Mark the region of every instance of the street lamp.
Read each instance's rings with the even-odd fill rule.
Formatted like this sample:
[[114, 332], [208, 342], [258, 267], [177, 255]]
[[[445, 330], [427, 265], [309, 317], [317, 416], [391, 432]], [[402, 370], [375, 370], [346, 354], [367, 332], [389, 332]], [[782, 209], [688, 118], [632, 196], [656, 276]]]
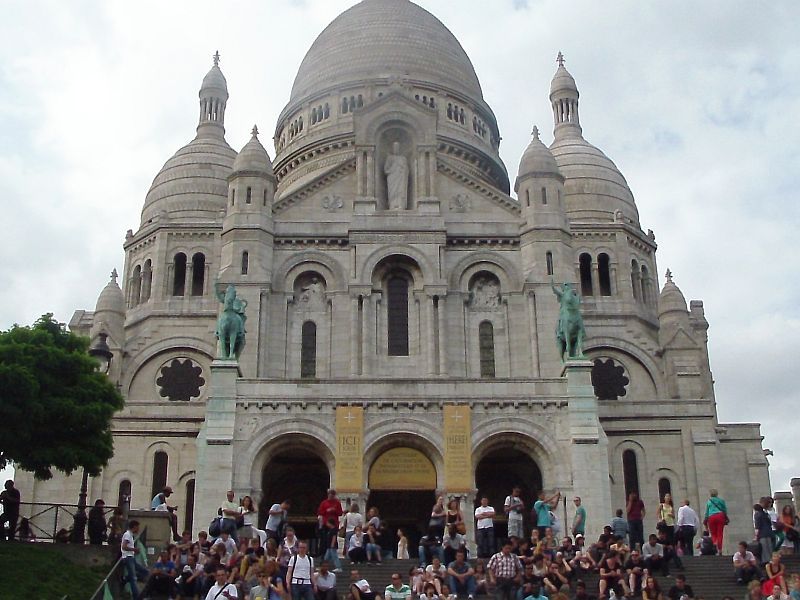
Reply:
[[[76, 514], [74, 515], [73, 528], [70, 541], [71, 543], [82, 544], [85, 542], [85, 530], [88, 519], [86, 512], [87, 502], [88, 472], [84, 467], [82, 475], [82, 479]], [[100, 331], [98, 341], [88, 350], [88, 354], [97, 360], [98, 364], [96, 368], [96, 372], [106, 375], [108, 374], [113, 358], [113, 354], [107, 343], [108, 334]]]

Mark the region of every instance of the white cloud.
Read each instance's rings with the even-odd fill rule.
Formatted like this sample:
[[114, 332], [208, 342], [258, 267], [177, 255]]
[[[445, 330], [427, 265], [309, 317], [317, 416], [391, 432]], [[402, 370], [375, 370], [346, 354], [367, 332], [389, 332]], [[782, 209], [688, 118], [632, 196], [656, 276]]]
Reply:
[[[557, 52], [562, 50], [581, 91], [581, 119], [587, 139], [605, 151], [625, 174], [637, 199], [643, 227], [654, 229], [659, 242], [659, 271], [671, 267], [687, 297], [704, 297], [710, 328], [710, 346], [721, 419], [764, 422], [765, 445], [775, 450], [772, 473], [775, 488], [784, 488], [797, 471], [790, 420], [780, 418], [797, 407], [798, 397], [793, 379], [800, 271], [794, 249], [800, 213], [795, 197], [800, 183], [800, 79], [800, 53], [795, 30], [800, 8], [793, 3], [752, 4], [743, 0], [663, 3], [574, 1], [567, 10], [556, 0], [498, 2], [488, 14], [482, 0], [446, 1], [421, 1], [457, 35], [472, 59], [504, 136], [502, 154], [512, 179], [534, 123], [547, 133], [552, 119], [547, 95]], [[326, 0], [251, 2], [69, 2], [13, 0], [5, 5], [0, 34], [7, 49], [0, 67], [0, 185], [4, 227], [0, 245], [5, 293], [0, 301], [0, 326], [30, 322], [47, 310], [68, 321], [73, 308], [91, 308], [112, 267], [122, 268], [124, 230], [137, 228], [141, 206], [152, 178], [169, 155], [192, 138], [197, 115], [197, 88], [218, 48], [231, 93], [227, 116], [228, 142], [239, 149], [255, 121], [267, 142], [304, 53], [320, 30], [352, 1]]]

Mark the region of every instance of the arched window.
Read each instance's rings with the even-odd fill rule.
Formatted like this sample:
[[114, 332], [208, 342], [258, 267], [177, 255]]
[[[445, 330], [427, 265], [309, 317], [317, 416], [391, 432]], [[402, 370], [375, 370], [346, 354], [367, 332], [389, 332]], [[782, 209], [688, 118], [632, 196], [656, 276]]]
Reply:
[[546, 264], [547, 274], [551, 276], [554, 275], [554, 271], [553, 254], [549, 250], [546, 254]]
[[530, 190], [528, 189], [526, 189], [526, 206], [529, 207], [530, 207]]
[[631, 492], [635, 492], [640, 496], [637, 458], [635, 452], [629, 449], [624, 451], [622, 455], [623, 469], [623, 474], [626, 498]]
[[252, 202], [252, 188], [248, 186], [246, 189], [246, 204], [251, 204]]
[[263, 192], [263, 206], [265, 207], [267, 206], [268, 198], [268, 193], [266, 189]]
[[605, 296], [610, 296], [612, 292], [611, 291], [610, 263], [609, 256], [605, 253], [601, 253], [598, 257], [599, 284], [600, 288], [600, 295]]
[[141, 301], [146, 302], [150, 299], [152, 287], [152, 263], [150, 259], [146, 259], [142, 272], [142, 286]]
[[204, 254], [200, 253], [196, 253], [192, 258], [192, 277], [191, 296], [202, 296], [204, 293], [205, 259]]
[[650, 285], [649, 272], [646, 266], [642, 264], [641, 271], [641, 299], [644, 304], [649, 303], [651, 298], [650, 289]]
[[541, 191], [541, 201], [543, 205], [547, 205], [547, 188], [542, 186]]
[[348, 101], [346, 97], [342, 99], [342, 103], [341, 112], [344, 114], [348, 113]]
[[659, 498], [661, 502], [663, 502], [665, 495], [668, 494], [672, 495], [671, 481], [667, 477], [663, 477], [658, 480], [658, 488]]
[[141, 266], [139, 264], [134, 268], [131, 280], [131, 287], [130, 306], [133, 307], [139, 304], [141, 299], [142, 278], [141, 273]]
[[153, 462], [152, 487], [151, 494], [153, 498], [156, 494], [160, 493], [167, 484], [168, 460], [168, 456], [166, 452], [162, 451], [158, 451], [154, 453]]
[[174, 256], [173, 279], [173, 296], [184, 296], [185, 292], [186, 276], [187, 258], [184, 253], [179, 253]]
[[317, 329], [316, 324], [312, 321], [307, 321], [302, 325], [301, 340], [301, 358], [300, 375], [303, 379], [316, 377], [316, 333]]
[[192, 532], [193, 524], [193, 516], [195, 497], [195, 479], [191, 479], [187, 481], [185, 488], [185, 501], [184, 514], [185, 516], [184, 529]]
[[495, 350], [494, 343], [493, 326], [490, 321], [482, 321], [479, 326], [480, 373], [482, 378], [495, 378]]
[[388, 356], [409, 356], [408, 293], [409, 284], [405, 278], [398, 276], [391, 276], [387, 282], [388, 302]]
[[640, 296], [639, 291], [639, 273], [638, 264], [635, 259], [631, 261], [631, 277], [632, 293], [635, 300], [639, 300]]
[[328, 119], [330, 115], [330, 108], [328, 103], [325, 103], [324, 107], [323, 116], [324, 119]]
[[592, 296], [593, 294], [592, 278], [591, 274], [592, 262], [591, 256], [587, 253], [582, 253], [579, 258], [581, 292], [583, 296]]
[[122, 507], [126, 501], [130, 502], [132, 486], [129, 480], [125, 479], [120, 482], [118, 488], [118, 495], [117, 506]]
[[316, 108], [312, 108], [311, 115], [311, 123], [312, 125], [317, 123], [317, 110]]
[[249, 265], [249, 252], [243, 250], [241, 260], [241, 275], [248, 275]]
[[236, 191], [234, 187], [232, 190], [231, 188], [231, 197], [230, 202], [231, 206], [234, 206], [235, 203], [235, 199]]

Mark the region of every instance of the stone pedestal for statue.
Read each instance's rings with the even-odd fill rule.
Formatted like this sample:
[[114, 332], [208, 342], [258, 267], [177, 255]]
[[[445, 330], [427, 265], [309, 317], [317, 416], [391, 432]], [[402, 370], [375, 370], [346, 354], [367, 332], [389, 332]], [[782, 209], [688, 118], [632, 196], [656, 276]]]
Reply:
[[796, 478], [792, 478], [790, 484], [792, 491], [796, 511], [800, 513], [800, 477]]
[[775, 501], [775, 508], [779, 515], [784, 507], [788, 505], [793, 505], [793, 498], [791, 492], [786, 491], [784, 492], [776, 492], [772, 495]]
[[[580, 496], [587, 513], [587, 523], [586, 534], [588, 539], [596, 539], [602, 533], [603, 527], [613, 515], [610, 491], [608, 453], [608, 441], [599, 421], [597, 402], [591, 380], [592, 362], [588, 360], [567, 360], [563, 367], [562, 376], [567, 378], [567, 386], [569, 398], [569, 429], [573, 480], [572, 490], [573, 496]], [[564, 525], [566, 531], [570, 527], [575, 508], [571, 502], [572, 498], [568, 498], [567, 521]]]
[[438, 197], [424, 197], [418, 199], [416, 203], [417, 207], [417, 211], [421, 214], [436, 215], [441, 215], [441, 204]]
[[197, 437], [197, 455], [196, 488], [193, 527], [193, 536], [196, 537], [198, 532], [207, 529], [211, 520], [217, 516], [217, 510], [225, 499], [225, 493], [232, 488], [233, 478], [233, 442], [235, 427], [235, 408], [237, 380], [242, 376], [237, 360], [216, 359], [211, 364], [210, 394], [207, 403], [205, 421]]
[[373, 197], [358, 197], [354, 199], [353, 208], [354, 214], [359, 215], [365, 215], [377, 213], [377, 198]]

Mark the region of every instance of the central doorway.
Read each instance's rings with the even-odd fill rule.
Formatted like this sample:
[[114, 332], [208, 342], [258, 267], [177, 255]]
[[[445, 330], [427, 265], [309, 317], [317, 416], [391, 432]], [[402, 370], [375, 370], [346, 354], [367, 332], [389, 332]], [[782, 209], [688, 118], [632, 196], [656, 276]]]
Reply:
[[298, 538], [313, 541], [316, 537], [317, 520], [316, 515], [319, 503], [326, 498], [326, 492], [330, 482], [330, 477], [328, 468], [322, 459], [312, 451], [302, 448], [296, 448], [279, 452], [272, 457], [265, 466], [262, 476], [262, 501], [259, 507], [259, 525], [263, 529], [272, 504], [290, 500], [289, 521], [294, 528]]
[[382, 523], [384, 525], [385, 547], [396, 554], [397, 530], [402, 529], [408, 540], [408, 547], [410, 556], [416, 556], [419, 539], [427, 530], [432, 508], [436, 500], [436, 470], [430, 459], [417, 449], [406, 447], [395, 447], [384, 452], [375, 461], [370, 469], [368, 479], [370, 492], [366, 508], [375, 507], [379, 510]]
[[490, 506], [494, 507], [496, 516], [494, 520], [495, 536], [497, 542], [507, 537], [507, 521], [503, 509], [505, 500], [515, 486], [521, 488], [521, 497], [525, 504], [523, 519], [526, 532], [530, 527], [530, 512], [534, 502], [542, 488], [542, 476], [539, 467], [527, 453], [512, 446], [501, 446], [490, 451], [481, 458], [476, 469], [476, 485], [478, 489], [475, 506], [479, 506], [482, 496], [488, 497]]

